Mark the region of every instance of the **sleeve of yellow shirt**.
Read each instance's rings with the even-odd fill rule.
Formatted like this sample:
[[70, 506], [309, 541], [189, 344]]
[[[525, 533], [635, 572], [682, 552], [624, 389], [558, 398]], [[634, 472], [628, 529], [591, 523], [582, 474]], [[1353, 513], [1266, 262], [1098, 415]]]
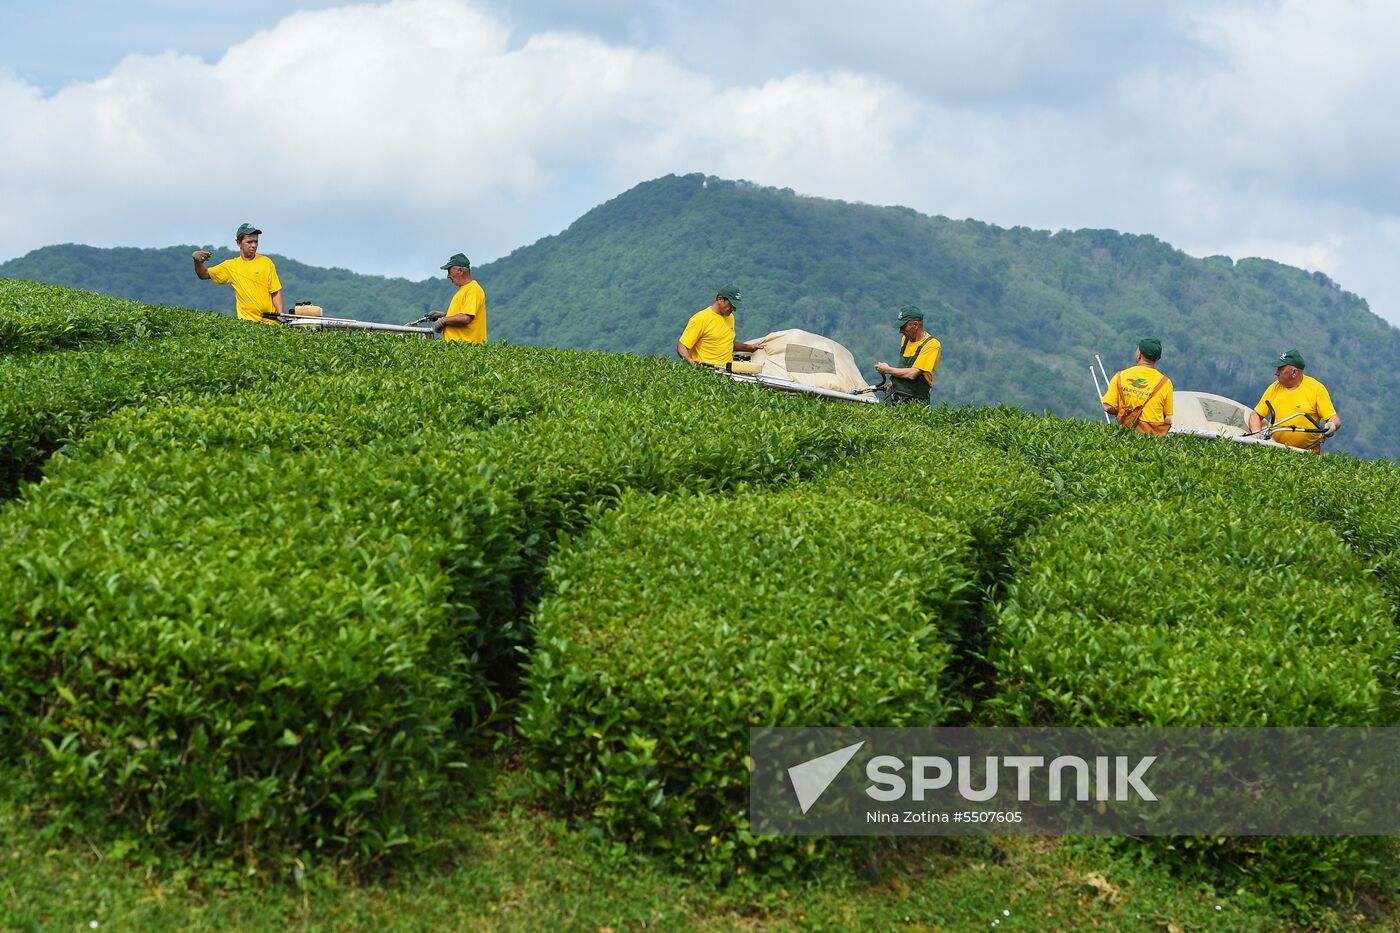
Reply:
[[702, 334], [702, 326], [703, 310], [691, 316], [678, 342], [693, 351]]
[[1161, 393], [1164, 397], [1163, 402], [1163, 414], [1166, 419], [1171, 419], [1174, 415], [1174, 385], [1168, 380], [1166, 385], [1162, 388]]
[[1121, 398], [1119, 394], [1119, 375], [1115, 373], [1115, 376], [1109, 381], [1108, 388], [1101, 400], [1104, 404], [1117, 408], [1121, 407]]
[[1319, 415], [1322, 419], [1329, 420], [1336, 417], [1337, 413], [1330, 397], [1329, 391], [1320, 383], [1318, 383], [1315, 404]]
[[479, 287], [472, 287], [464, 290], [464, 294], [460, 295], [461, 301], [457, 313], [471, 315], [475, 317], [481, 314], [485, 309], [484, 290]]
[[921, 349], [914, 366], [923, 373], [927, 382], [932, 383], [933, 375], [941, 355], [941, 344], [936, 340], [929, 340]]
[[282, 290], [282, 286], [274, 264], [269, 259], [269, 293], [276, 293]]
[[217, 285], [226, 285], [230, 283], [231, 279], [230, 272], [228, 268], [228, 260], [207, 268], [211, 280]]

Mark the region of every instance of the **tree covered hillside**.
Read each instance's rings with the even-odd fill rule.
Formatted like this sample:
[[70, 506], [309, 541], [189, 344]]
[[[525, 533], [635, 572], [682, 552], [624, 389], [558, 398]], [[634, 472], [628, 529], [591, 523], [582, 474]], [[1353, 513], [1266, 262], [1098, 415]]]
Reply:
[[[718, 287], [733, 281], [746, 295], [737, 323], [741, 339], [796, 325], [845, 342], [869, 376], [876, 361], [896, 355], [895, 311], [911, 301], [929, 312], [928, 327], [945, 344], [934, 399], [955, 404], [1001, 403], [1068, 416], [1098, 418], [1087, 367], [1096, 351], [1111, 370], [1130, 364], [1135, 337], [1153, 330], [1164, 340], [1163, 367], [1178, 388], [1215, 392], [1253, 404], [1273, 377], [1269, 360], [1287, 346], [1301, 347], [1312, 373], [1328, 385], [1346, 426], [1328, 449], [1400, 460], [1387, 402], [1400, 391], [1400, 374], [1384, 363], [1400, 359], [1400, 332], [1371, 313], [1365, 302], [1323, 276], [1262, 259], [1192, 258], [1155, 238], [1101, 230], [1047, 232], [926, 216], [906, 208], [843, 203], [696, 174], [648, 181], [589, 212], [565, 230], [475, 270], [488, 295], [492, 341], [669, 355], [688, 315], [709, 303]], [[231, 311], [233, 295], [193, 279], [186, 246], [157, 250], [106, 250], [65, 246], [45, 248], [0, 266], [0, 274], [86, 288], [149, 302]], [[445, 304], [452, 289], [442, 278], [416, 282], [321, 269], [276, 256], [289, 301], [313, 300], [334, 314], [401, 323]]]

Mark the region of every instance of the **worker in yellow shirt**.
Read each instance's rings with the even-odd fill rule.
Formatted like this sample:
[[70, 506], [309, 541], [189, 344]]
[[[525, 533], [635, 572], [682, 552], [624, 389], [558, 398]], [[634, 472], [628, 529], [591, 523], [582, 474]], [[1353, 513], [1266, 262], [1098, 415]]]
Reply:
[[1149, 336], [1139, 340], [1135, 352], [1135, 365], [1117, 373], [1110, 379], [1108, 389], [1101, 400], [1104, 411], [1113, 416], [1119, 425], [1143, 434], [1165, 435], [1169, 432], [1174, 414], [1173, 386], [1170, 379], [1156, 369], [1162, 354], [1162, 345], [1158, 338]]
[[931, 386], [936, 368], [941, 357], [941, 342], [926, 332], [924, 311], [913, 305], [907, 305], [900, 309], [897, 326], [902, 338], [901, 349], [901, 366], [894, 366], [882, 361], [875, 365], [876, 372], [888, 378], [890, 387], [885, 400], [890, 403], [930, 403]]
[[762, 343], [746, 343], [735, 340], [736, 329], [733, 315], [742, 302], [742, 296], [735, 286], [726, 286], [718, 291], [714, 303], [691, 316], [676, 346], [676, 352], [681, 359], [692, 366], [705, 365], [722, 367], [732, 362], [734, 352], [753, 352], [761, 348]]
[[246, 222], [238, 227], [235, 240], [241, 256], [227, 260], [207, 269], [206, 264], [212, 255], [209, 251], [199, 250], [192, 253], [195, 275], [202, 280], [212, 280], [217, 285], [232, 285], [236, 298], [236, 314], [238, 319], [271, 324], [276, 322], [263, 317], [267, 314], [283, 312], [282, 287], [273, 262], [265, 256], [258, 256], [260, 230]]
[[1290, 348], [1274, 360], [1276, 380], [1265, 391], [1249, 418], [1250, 432], [1259, 432], [1264, 426], [1263, 418], [1272, 406], [1274, 424], [1280, 427], [1313, 428], [1308, 416], [1324, 424], [1323, 434], [1300, 431], [1275, 430], [1271, 439], [1287, 445], [1320, 453], [1323, 441], [1335, 435], [1342, 422], [1332, 403], [1329, 392], [1321, 382], [1305, 374], [1306, 363], [1299, 350]]
[[487, 340], [486, 298], [482, 286], [472, 277], [469, 259], [460, 252], [455, 254], [440, 268], [447, 271], [449, 280], [458, 287], [446, 312], [432, 312], [426, 317], [434, 323], [434, 329], [441, 333], [445, 341], [454, 342], [458, 341], [484, 345]]

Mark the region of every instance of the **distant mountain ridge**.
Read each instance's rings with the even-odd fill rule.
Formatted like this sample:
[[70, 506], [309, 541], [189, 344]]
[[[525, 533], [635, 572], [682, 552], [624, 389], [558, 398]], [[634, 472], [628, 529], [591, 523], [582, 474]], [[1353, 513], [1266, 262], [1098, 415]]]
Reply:
[[[1301, 347], [1313, 374], [1327, 384], [1346, 424], [1329, 448], [1400, 461], [1389, 401], [1400, 393], [1400, 332], [1371, 313], [1365, 301], [1322, 276], [1267, 260], [1191, 257], [1153, 237], [1104, 230], [1040, 231], [923, 215], [907, 208], [851, 204], [697, 174], [646, 181], [583, 215], [566, 229], [474, 270], [487, 291], [492, 339], [539, 345], [670, 355], [687, 317], [711, 301], [717, 288], [732, 281], [746, 296], [737, 318], [740, 339], [794, 326], [826, 334], [848, 345], [867, 374], [899, 351], [894, 319], [901, 304], [920, 304], [945, 350], [934, 388], [935, 400], [956, 404], [1002, 404], [1092, 419], [1098, 416], [1087, 366], [1098, 351], [1111, 371], [1129, 364], [1137, 336], [1155, 332], [1166, 346], [1162, 366], [1178, 388], [1214, 392], [1253, 404], [1273, 377], [1268, 361], [1285, 347]], [[35, 279], [159, 303], [231, 311], [232, 295], [193, 278], [188, 246], [146, 251], [56, 245], [0, 265], [0, 276]], [[452, 288], [444, 279], [416, 282], [322, 269], [275, 256], [289, 300], [315, 300], [334, 314], [400, 322], [445, 305]]]

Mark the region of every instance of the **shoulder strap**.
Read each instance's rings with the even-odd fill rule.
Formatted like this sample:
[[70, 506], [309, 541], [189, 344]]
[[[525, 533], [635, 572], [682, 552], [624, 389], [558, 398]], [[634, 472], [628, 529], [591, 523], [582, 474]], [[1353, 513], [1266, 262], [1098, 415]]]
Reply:
[[[1162, 377], [1149, 393], [1142, 403], [1131, 409], [1125, 411], [1120, 407], [1117, 419], [1120, 425], [1130, 428], [1136, 428], [1146, 406], [1163, 386], [1169, 383], [1169, 379], [1162, 374]], [[1120, 371], [1115, 377], [1120, 404], [1124, 399]]]
[[[930, 334], [915, 348], [912, 355], [916, 359], [928, 342], [934, 338]], [[901, 356], [907, 356], [904, 351], [910, 346], [907, 337], [903, 343], [901, 350]]]

